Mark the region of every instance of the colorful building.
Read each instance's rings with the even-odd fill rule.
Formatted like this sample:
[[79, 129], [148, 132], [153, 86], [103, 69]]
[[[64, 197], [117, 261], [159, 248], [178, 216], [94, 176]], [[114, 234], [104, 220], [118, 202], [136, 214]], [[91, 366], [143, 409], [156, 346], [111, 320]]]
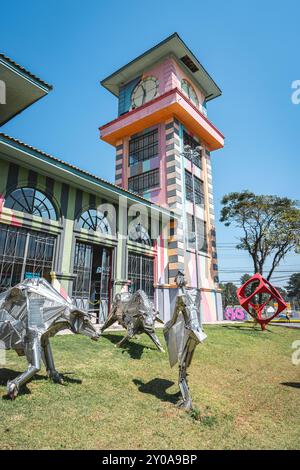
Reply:
[[[217, 275], [210, 152], [223, 146], [224, 138], [206, 117], [206, 102], [220, 95], [220, 90], [178, 35], [174, 34], [101, 82], [119, 99], [119, 117], [101, 128], [101, 138], [116, 147], [116, 180], [114, 184], [0, 132], [0, 292], [27, 277], [44, 277], [55, 284], [59, 281], [62, 288], [77, 304], [94, 312], [100, 322], [106, 317], [114, 294], [122, 290], [143, 288], [154, 301], [163, 319], [169, 320], [176, 291], [174, 277], [178, 269], [185, 269], [189, 287], [201, 288], [203, 320], [211, 321], [222, 317]], [[5, 56], [0, 54], [0, 80], [2, 85], [2, 100], [0, 104], [0, 126], [49, 93], [51, 86]], [[201, 144], [201, 158], [193, 163], [182, 155], [183, 145], [188, 144], [193, 148]]]
[[[218, 288], [218, 270], [215, 233], [211, 157], [211, 152], [224, 146], [224, 137], [207, 118], [207, 102], [219, 96], [221, 91], [194, 55], [176, 33], [171, 36], [118, 70], [101, 82], [104, 87], [118, 98], [118, 118], [100, 127], [101, 139], [116, 147], [116, 163], [115, 184], [123, 188], [135, 192], [152, 202], [173, 211], [176, 215], [170, 239], [159, 238], [156, 242], [157, 250], [157, 277], [156, 292], [159, 305], [163, 305], [165, 313], [174, 300], [174, 278], [179, 269], [184, 269], [189, 286], [199, 288], [202, 292], [203, 317], [207, 321], [222, 318], [221, 297]], [[191, 154], [183, 151], [187, 144], [193, 149], [201, 147], [197, 159], [191, 158]]]

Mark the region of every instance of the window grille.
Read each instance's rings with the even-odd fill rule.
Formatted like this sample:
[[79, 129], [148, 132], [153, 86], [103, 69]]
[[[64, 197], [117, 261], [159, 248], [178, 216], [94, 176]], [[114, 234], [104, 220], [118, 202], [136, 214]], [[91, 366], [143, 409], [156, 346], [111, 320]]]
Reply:
[[128, 252], [128, 279], [131, 283], [130, 288], [131, 292], [134, 292], [140, 289], [144, 290], [149, 297], [153, 302], [154, 298], [154, 258], [132, 252]]
[[53, 268], [53, 260], [55, 248], [56, 237], [42, 232], [38, 232], [0, 224], [0, 292], [5, 290], [17, 284], [26, 278], [43, 277], [51, 282], [50, 273]]
[[153, 188], [155, 188], [159, 186], [159, 169], [155, 169], [141, 174], [139, 175], [133, 176], [128, 179], [128, 190], [134, 192], [138, 194], [141, 194]]
[[186, 199], [191, 202], [193, 202], [193, 182], [192, 178], [194, 178], [194, 187], [195, 199], [195, 203], [199, 205], [204, 205], [204, 186], [203, 181], [194, 175], [193, 177], [189, 171], [185, 170], [185, 183]]
[[[207, 252], [208, 249], [207, 242], [206, 222], [198, 218], [196, 218], [197, 237], [198, 247], [197, 246], [198, 251]], [[190, 249], [196, 249], [196, 238], [195, 221], [195, 217], [190, 214], [187, 214], [187, 232], [186, 236], [187, 242], [187, 247]]]
[[158, 154], [158, 128], [144, 134], [140, 136], [134, 137], [129, 141], [129, 165], [133, 165], [139, 162], [148, 160], [157, 156]]
[[96, 231], [103, 233], [111, 234], [111, 228], [107, 216], [107, 212], [103, 214], [103, 213], [95, 209], [88, 209], [81, 214], [77, 222], [77, 227], [89, 230]]
[[29, 187], [24, 187], [16, 189], [9, 194], [5, 200], [4, 206], [11, 209], [47, 219], [53, 220], [57, 220], [57, 215], [54, 207], [52, 203], [48, 197], [37, 189]]
[[[186, 145], [190, 146], [192, 150], [201, 145], [200, 144], [200, 143], [191, 136], [184, 130], [183, 133], [183, 145], [186, 146]], [[200, 151], [199, 158], [194, 158], [194, 163], [198, 168], [202, 169], [202, 156]], [[190, 161], [191, 161], [191, 157], [188, 152], [187, 154], [186, 152], [185, 157]]]

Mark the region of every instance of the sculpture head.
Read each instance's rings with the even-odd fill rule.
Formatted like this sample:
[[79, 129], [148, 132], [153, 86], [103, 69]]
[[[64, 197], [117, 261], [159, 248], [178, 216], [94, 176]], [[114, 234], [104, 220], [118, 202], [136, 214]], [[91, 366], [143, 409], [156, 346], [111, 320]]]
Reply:
[[133, 296], [133, 301], [138, 304], [138, 309], [139, 311], [142, 315], [144, 326], [147, 329], [153, 329], [155, 324], [156, 317], [158, 313], [155, 309], [153, 304], [147, 296], [145, 292], [142, 290], [137, 290]]
[[184, 272], [180, 270], [179, 270], [175, 278], [175, 282], [178, 287], [178, 288], [182, 288], [186, 286], [186, 282]]
[[185, 293], [185, 300], [184, 298], [185, 305], [185, 309], [187, 316], [188, 314], [189, 319], [195, 326], [200, 323], [200, 314], [201, 294], [199, 290], [197, 289], [187, 289]]
[[22, 304], [26, 303], [26, 297], [25, 290], [17, 286], [12, 288], [7, 292], [4, 298], [3, 307], [3, 308], [9, 312], [9, 311], [15, 307], [19, 307], [23, 305]]
[[70, 317], [70, 321], [71, 331], [76, 334], [81, 334], [87, 336], [93, 340], [99, 340], [100, 334], [96, 330], [94, 326], [91, 321], [91, 318], [89, 314], [83, 311], [77, 310], [72, 310]]
[[148, 327], [153, 328], [155, 324], [155, 320], [158, 312], [155, 309], [151, 301], [151, 307], [149, 306], [147, 310], [145, 312], [144, 321], [145, 327]]

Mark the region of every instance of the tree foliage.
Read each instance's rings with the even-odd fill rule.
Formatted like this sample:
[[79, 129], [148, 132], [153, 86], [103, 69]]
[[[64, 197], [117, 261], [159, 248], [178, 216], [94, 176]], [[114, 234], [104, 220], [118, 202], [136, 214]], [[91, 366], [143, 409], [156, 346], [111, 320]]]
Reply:
[[[240, 280], [241, 284], [242, 285], [248, 281], [252, 276], [250, 274], [246, 273], [245, 274], [241, 276]], [[252, 293], [253, 286], [250, 285], [246, 287], [245, 291], [245, 295], [248, 296]]]
[[222, 291], [222, 294], [223, 308], [230, 306], [238, 305], [239, 303], [236, 293], [237, 289], [236, 285], [230, 282], [226, 283], [220, 284], [220, 287]]
[[222, 200], [221, 221], [227, 226], [232, 224], [241, 229], [242, 233], [237, 248], [248, 251], [253, 263], [253, 267], [254, 273], [264, 274], [264, 267], [267, 260], [271, 260], [271, 267], [266, 277], [269, 281], [276, 268], [284, 258], [288, 252], [299, 249], [300, 243], [300, 211], [298, 202], [285, 198], [273, 195], [257, 195], [248, 191], [230, 193], [224, 196]]
[[290, 299], [294, 299], [298, 301], [300, 301], [300, 273], [295, 273], [291, 275], [291, 276], [286, 287], [287, 292]]

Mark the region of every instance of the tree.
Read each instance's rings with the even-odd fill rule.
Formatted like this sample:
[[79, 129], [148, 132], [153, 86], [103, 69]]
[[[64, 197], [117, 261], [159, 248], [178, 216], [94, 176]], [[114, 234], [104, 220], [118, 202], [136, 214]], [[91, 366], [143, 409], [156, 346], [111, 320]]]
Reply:
[[219, 284], [222, 291], [222, 295], [223, 307], [224, 308], [230, 305], [235, 305], [239, 304], [236, 293], [237, 289], [236, 285], [232, 283], [227, 283]]
[[294, 300], [298, 302], [300, 302], [300, 273], [296, 273], [291, 275], [287, 285], [286, 288], [289, 298], [289, 299]]
[[285, 301], [287, 300], [288, 296], [287, 292], [285, 288], [275, 286], [276, 289], [280, 294]]
[[225, 223], [226, 226], [233, 224], [242, 230], [240, 241], [237, 245], [237, 249], [247, 250], [252, 259], [254, 273], [259, 273], [263, 275], [264, 267], [267, 260], [271, 260], [271, 267], [266, 277], [269, 281], [276, 268], [284, 258], [288, 252], [299, 249], [300, 241], [299, 237], [300, 229], [300, 211], [298, 202], [285, 198], [269, 195], [257, 195], [248, 191], [234, 192], [224, 196], [221, 202], [223, 206], [221, 212], [221, 216], [220, 221]]
[[[246, 273], [245, 274], [241, 276], [240, 280], [241, 284], [242, 285], [248, 281], [252, 276], [250, 274]], [[254, 286], [250, 284], [250, 285], [246, 287], [245, 291], [245, 295], [248, 296], [250, 295], [252, 291]]]
[[252, 276], [250, 274], [246, 273], [245, 274], [241, 276], [240, 280], [241, 284], [242, 285], [249, 280]]

